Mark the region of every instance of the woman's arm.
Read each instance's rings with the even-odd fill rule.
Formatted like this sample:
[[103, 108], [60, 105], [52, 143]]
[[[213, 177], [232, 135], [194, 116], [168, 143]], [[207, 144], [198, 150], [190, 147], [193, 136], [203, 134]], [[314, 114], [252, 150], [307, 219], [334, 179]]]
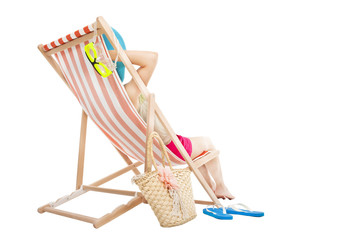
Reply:
[[[146, 86], [150, 80], [151, 77], [155, 69], [157, 63], [158, 55], [156, 52], [147, 51], [143, 51], [125, 50], [125, 52], [129, 58], [132, 64], [140, 66], [137, 70], [142, 80]], [[113, 60], [117, 59], [116, 58], [116, 51], [114, 50], [110, 50], [109, 52], [112, 59]], [[118, 57], [118, 61], [122, 61], [119, 59]]]
[[[140, 77], [146, 86], [147, 86], [154, 71], [157, 63], [158, 55], [156, 52], [146, 51], [141, 51], [125, 50], [125, 52], [129, 58], [132, 64], [140, 66], [137, 70]], [[138, 98], [141, 92], [132, 78], [131, 81], [125, 84], [125, 88], [129, 97], [136, 109], [138, 109]], [[116, 50], [110, 50], [109, 52], [112, 59], [115, 60], [116, 58]], [[122, 61], [119, 58], [118, 61]]]

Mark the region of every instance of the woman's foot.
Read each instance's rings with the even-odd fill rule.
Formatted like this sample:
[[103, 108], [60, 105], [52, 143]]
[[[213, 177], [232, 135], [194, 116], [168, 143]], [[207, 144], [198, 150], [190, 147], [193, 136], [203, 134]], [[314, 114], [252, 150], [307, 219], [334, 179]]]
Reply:
[[223, 186], [216, 186], [215, 190], [214, 192], [217, 197], [217, 198], [226, 199], [226, 198], [230, 200], [234, 199], [235, 198], [229, 191], [225, 185], [221, 185]]

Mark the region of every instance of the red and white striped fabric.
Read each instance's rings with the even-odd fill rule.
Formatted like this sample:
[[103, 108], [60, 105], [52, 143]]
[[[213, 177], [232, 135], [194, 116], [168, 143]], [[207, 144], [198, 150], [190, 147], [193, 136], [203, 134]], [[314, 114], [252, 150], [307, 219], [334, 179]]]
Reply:
[[44, 50], [47, 51], [51, 50], [51, 49], [59, 46], [73, 40], [82, 36], [89, 33], [94, 31], [92, 25], [89, 25], [85, 27], [76, 31], [73, 33], [69, 34], [64, 37], [60, 38], [59, 39], [52, 42], [43, 46]]
[[[86, 113], [110, 140], [114, 146], [127, 155], [137, 160], [144, 162], [145, 158], [146, 124], [140, 116], [131, 102], [124, 88], [116, 71], [108, 77], [104, 78], [97, 73], [87, 59], [84, 50], [84, 46], [89, 42], [87, 41], [75, 46], [56, 53], [55, 57], [59, 64], [71, 89]], [[186, 163], [168, 150], [168, 154], [173, 165], [178, 165]], [[161, 152], [157, 141], [154, 148], [154, 156], [158, 162], [161, 161]], [[102, 47], [105, 53], [109, 56], [105, 46], [103, 38], [99, 35], [98, 40], [102, 43]]]

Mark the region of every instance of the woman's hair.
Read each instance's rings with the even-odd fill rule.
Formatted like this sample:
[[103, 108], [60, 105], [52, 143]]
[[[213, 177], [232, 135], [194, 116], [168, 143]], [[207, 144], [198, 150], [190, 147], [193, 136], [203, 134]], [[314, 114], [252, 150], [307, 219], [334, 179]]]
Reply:
[[[125, 67], [123, 63], [121, 62], [117, 62], [116, 65], [116, 70], [122, 82], [124, 81], [125, 69]], [[113, 31], [121, 46], [125, 51], [126, 49], [126, 47], [123, 39], [121, 35], [113, 28], [112, 27], [112, 31]], [[111, 44], [110, 42], [105, 35], [104, 33], [103, 35], [102, 35], [105, 42], [105, 44], [108, 50], [114, 50], [114, 48]]]

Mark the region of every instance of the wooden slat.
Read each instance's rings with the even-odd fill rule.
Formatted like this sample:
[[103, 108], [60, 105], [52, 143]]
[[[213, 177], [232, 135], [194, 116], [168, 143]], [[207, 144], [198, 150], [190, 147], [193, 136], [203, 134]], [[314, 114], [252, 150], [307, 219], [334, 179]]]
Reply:
[[193, 163], [194, 164], [194, 168], [198, 168], [203, 165], [210, 161], [219, 155], [219, 151], [217, 150], [213, 152], [212, 152], [207, 155], [206, 155]]
[[107, 176], [89, 185], [92, 186], [99, 186], [121, 175], [133, 169], [134, 168], [139, 166], [143, 164], [142, 162], [137, 162], [135, 163], [130, 165], [122, 169]]
[[94, 224], [94, 223], [99, 219], [91, 217], [79, 214], [66, 211], [50, 207], [45, 207], [43, 210], [47, 212], [48, 212], [59, 215], [71, 218], [82, 221]]
[[137, 196], [130, 200], [127, 204], [119, 206], [120, 207], [115, 208], [112, 212], [105, 215], [97, 220], [93, 225], [96, 228], [98, 228], [102, 226], [112, 220], [123, 214], [136, 206], [143, 202], [142, 198], [141, 196]]
[[194, 200], [195, 204], [208, 205], [214, 205], [214, 202], [210, 201], [198, 200]]
[[83, 185], [83, 189], [89, 191], [103, 192], [106, 193], [116, 194], [130, 196], [135, 196], [135, 193], [138, 196], [142, 195], [141, 194], [140, 192], [124, 190], [112, 189], [108, 188], [104, 188], [93, 186]]

